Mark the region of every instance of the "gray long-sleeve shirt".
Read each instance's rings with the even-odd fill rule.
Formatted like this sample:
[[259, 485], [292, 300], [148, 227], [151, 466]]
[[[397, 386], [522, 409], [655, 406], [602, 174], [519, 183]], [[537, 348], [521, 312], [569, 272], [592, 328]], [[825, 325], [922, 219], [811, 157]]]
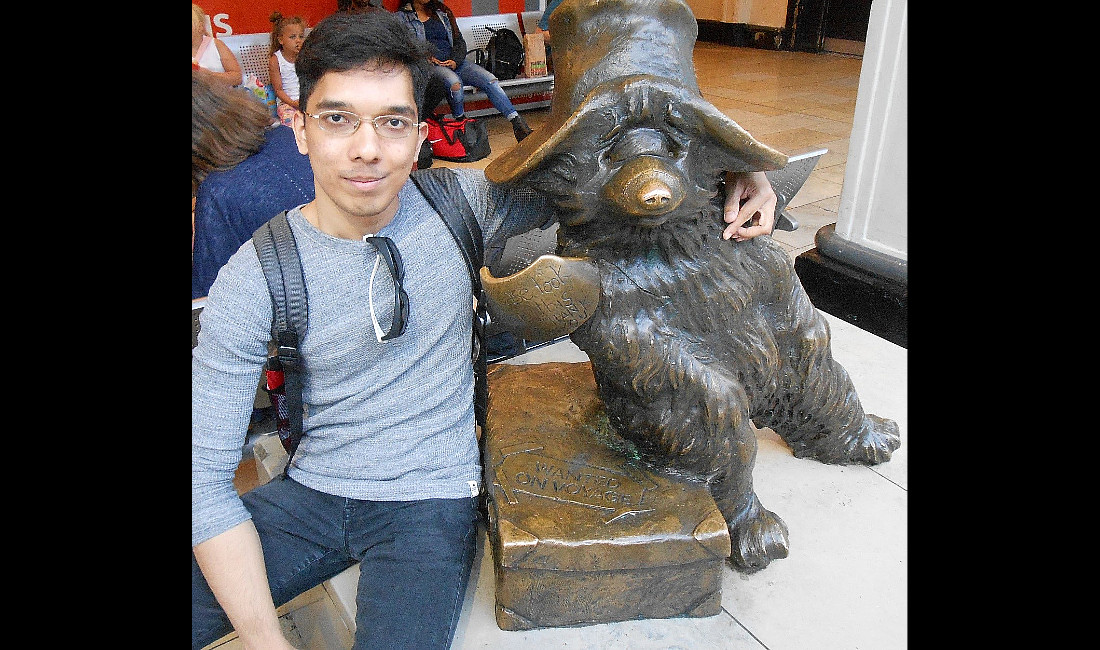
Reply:
[[[370, 293], [377, 250], [365, 241], [334, 238], [314, 228], [296, 208], [287, 214], [302, 260], [309, 310], [308, 329], [300, 345], [304, 371], [305, 434], [289, 468], [289, 476], [307, 486], [333, 495], [372, 500], [409, 500], [468, 497], [476, 494], [482, 479], [474, 424], [471, 349], [471, 286], [461, 253], [445, 225], [410, 181], [400, 192], [400, 207], [394, 219], [379, 234], [393, 239], [403, 259], [410, 307], [407, 331], [396, 339], [379, 343], [371, 321], [370, 302], [383, 332], [389, 329], [394, 305], [394, 286], [384, 264], [379, 264]], [[272, 305], [253, 244], [249, 240], [232, 256], [213, 283], [200, 319], [200, 333], [192, 358], [192, 545], [200, 543], [250, 518], [232, 485], [270, 337]], [[546, 200], [526, 190], [509, 190], [490, 184], [479, 170], [456, 169], [462, 188], [482, 228], [488, 248], [503, 245], [504, 238], [544, 224], [553, 213]]]

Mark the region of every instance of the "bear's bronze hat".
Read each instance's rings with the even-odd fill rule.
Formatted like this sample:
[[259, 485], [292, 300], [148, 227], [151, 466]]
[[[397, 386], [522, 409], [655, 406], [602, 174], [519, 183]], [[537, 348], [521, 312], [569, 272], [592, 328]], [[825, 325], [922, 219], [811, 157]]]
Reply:
[[692, 56], [698, 32], [697, 20], [683, 0], [564, 0], [552, 13], [549, 22], [554, 60], [555, 85], [549, 118], [542, 126], [487, 166], [485, 172], [490, 181], [501, 183], [515, 181], [526, 175], [557, 150], [578, 127], [582, 128], [587, 115], [600, 111], [620, 97], [627, 89], [649, 84], [674, 93], [678, 102], [691, 111], [691, 119], [699, 120], [700, 131], [719, 143], [739, 161], [742, 168], [728, 171], [762, 171], [783, 168], [788, 160], [784, 154], [757, 141], [734, 121], [701, 97]]

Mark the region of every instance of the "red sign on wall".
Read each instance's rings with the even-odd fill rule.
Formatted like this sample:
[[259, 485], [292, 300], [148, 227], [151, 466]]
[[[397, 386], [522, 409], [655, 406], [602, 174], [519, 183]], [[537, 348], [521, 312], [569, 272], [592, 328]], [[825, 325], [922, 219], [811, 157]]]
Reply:
[[[269, 33], [272, 26], [269, 18], [272, 12], [278, 10], [286, 16], [301, 15], [310, 27], [337, 10], [337, 0], [200, 0], [194, 3], [203, 8], [210, 22], [211, 33], [216, 37], [237, 34]], [[470, 16], [472, 12], [472, 0], [444, 0], [457, 16]], [[524, 0], [498, 0], [499, 13], [516, 13], [524, 11]], [[394, 11], [406, 0], [382, 0], [382, 4], [387, 10]]]
[[269, 17], [276, 9], [287, 16], [301, 15], [309, 26], [315, 25], [318, 21], [337, 10], [337, 0], [294, 0], [290, 2], [283, 0], [200, 0], [194, 3], [203, 8], [210, 22], [211, 33], [216, 37], [238, 34], [269, 33], [272, 27]]

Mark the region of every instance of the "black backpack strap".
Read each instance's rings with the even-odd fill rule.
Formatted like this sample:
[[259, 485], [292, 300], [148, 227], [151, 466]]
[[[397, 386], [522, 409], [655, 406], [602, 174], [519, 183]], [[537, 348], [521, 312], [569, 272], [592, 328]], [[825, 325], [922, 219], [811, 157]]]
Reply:
[[463, 193], [457, 177], [451, 169], [443, 167], [425, 170], [417, 170], [412, 173], [411, 178], [431, 205], [442, 217], [465, 256], [475, 292], [481, 290], [480, 269], [484, 260], [484, 243], [481, 229]]
[[484, 259], [484, 243], [482, 231], [464, 194], [456, 176], [449, 167], [412, 171], [411, 179], [446, 224], [462, 253], [470, 275], [472, 291], [477, 303], [473, 318], [472, 356], [475, 374], [475, 413], [478, 426], [484, 427], [488, 397], [485, 328], [487, 317], [480, 272]]
[[[269, 370], [283, 370], [289, 430], [289, 438], [282, 442], [291, 458], [303, 434], [303, 412], [302, 383], [299, 344], [305, 334], [308, 321], [308, 302], [301, 263], [294, 237], [287, 219], [287, 212], [283, 211], [254, 231], [252, 240], [267, 281], [273, 304], [272, 334], [276, 349], [269, 359]], [[291, 464], [288, 457], [287, 468]]]

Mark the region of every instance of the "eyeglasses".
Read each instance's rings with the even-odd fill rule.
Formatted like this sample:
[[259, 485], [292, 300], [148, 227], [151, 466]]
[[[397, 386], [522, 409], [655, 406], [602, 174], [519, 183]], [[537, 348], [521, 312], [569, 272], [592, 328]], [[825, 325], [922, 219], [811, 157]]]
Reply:
[[[379, 342], [390, 340], [399, 336], [405, 331], [409, 315], [409, 298], [403, 287], [404, 269], [402, 258], [394, 242], [389, 237], [373, 235], [364, 235], [363, 240], [372, 244], [377, 250], [379, 254], [375, 261], [371, 275], [368, 296], [372, 322], [376, 336]], [[383, 334], [375, 313], [373, 298], [373, 288], [374, 280], [380, 261], [384, 261], [393, 279], [395, 290], [395, 302], [391, 327], [387, 333]]]
[[[356, 132], [361, 124], [365, 119], [353, 112], [338, 110], [329, 110], [314, 114], [303, 111], [306, 116], [318, 120], [318, 124], [324, 131], [341, 136], [349, 136]], [[380, 136], [389, 139], [403, 139], [417, 132], [421, 123], [417, 123], [405, 116], [397, 115], [381, 115], [368, 120]]]

